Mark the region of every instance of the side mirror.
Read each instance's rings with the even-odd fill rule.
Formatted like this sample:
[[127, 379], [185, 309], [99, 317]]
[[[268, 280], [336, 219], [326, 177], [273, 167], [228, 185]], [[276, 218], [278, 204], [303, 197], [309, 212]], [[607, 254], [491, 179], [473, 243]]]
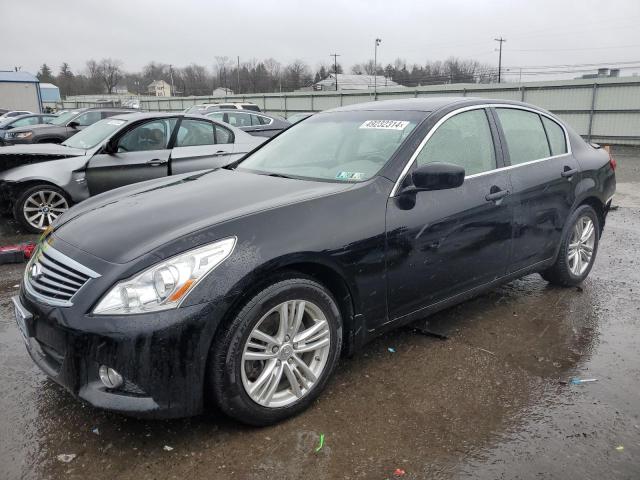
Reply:
[[73, 129], [77, 129], [80, 125], [78, 122], [74, 121], [71, 122], [67, 124], [68, 127]]
[[463, 184], [465, 176], [465, 172], [464, 168], [453, 164], [445, 163], [430, 163], [420, 167], [413, 171], [411, 178], [414, 185], [407, 187], [406, 191], [427, 191], [448, 189], [457, 188]]
[[116, 153], [117, 153], [117, 142], [112, 139], [105, 144], [104, 148], [104, 152], [107, 154], [112, 155]]

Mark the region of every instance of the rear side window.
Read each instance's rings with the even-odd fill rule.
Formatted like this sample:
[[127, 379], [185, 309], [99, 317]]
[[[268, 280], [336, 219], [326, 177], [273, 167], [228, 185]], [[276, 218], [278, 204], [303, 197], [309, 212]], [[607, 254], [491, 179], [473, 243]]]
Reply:
[[506, 140], [511, 164], [514, 165], [545, 158], [551, 156], [549, 146], [540, 116], [536, 113], [517, 109], [507, 108], [498, 108], [496, 109]]
[[176, 147], [196, 146], [205, 145], [210, 145], [215, 144], [214, 127], [212, 123], [205, 121], [186, 119], [182, 121], [182, 122], [178, 131], [176, 142]]
[[542, 121], [547, 134], [552, 155], [559, 155], [567, 153], [567, 148], [564, 130], [554, 121], [546, 117], [542, 116]]
[[451, 163], [463, 167], [467, 176], [491, 170], [496, 167], [493, 139], [487, 117], [484, 108], [460, 113], [446, 120], [433, 134], [417, 157], [417, 165], [421, 166], [428, 163], [438, 162]]
[[218, 144], [230, 144], [234, 143], [234, 134], [229, 130], [221, 126], [216, 124], [215, 126], [216, 142]]
[[251, 119], [250, 114], [241, 112], [227, 112], [228, 123], [236, 127], [246, 127], [251, 126]]

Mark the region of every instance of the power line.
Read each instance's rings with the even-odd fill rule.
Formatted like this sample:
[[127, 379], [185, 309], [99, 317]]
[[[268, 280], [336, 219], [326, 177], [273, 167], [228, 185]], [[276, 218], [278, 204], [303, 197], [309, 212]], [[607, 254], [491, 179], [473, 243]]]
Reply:
[[498, 83], [501, 83], [501, 75], [502, 55], [502, 47], [504, 42], [507, 40], [501, 37], [500, 37], [493, 39], [498, 42], [499, 42], [499, 53], [498, 74]]
[[337, 57], [342, 55], [340, 55], [335, 53], [328, 55], [334, 57], [334, 65], [335, 85], [335, 90], [338, 91], [338, 82], [337, 61]]

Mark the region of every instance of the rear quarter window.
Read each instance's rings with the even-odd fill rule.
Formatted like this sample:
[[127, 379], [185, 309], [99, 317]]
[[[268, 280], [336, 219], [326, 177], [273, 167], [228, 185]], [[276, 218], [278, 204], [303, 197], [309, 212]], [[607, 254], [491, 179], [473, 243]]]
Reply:
[[542, 116], [542, 121], [550, 144], [552, 156], [559, 155], [567, 153], [567, 147], [565, 134], [562, 127], [552, 120], [546, 117]]

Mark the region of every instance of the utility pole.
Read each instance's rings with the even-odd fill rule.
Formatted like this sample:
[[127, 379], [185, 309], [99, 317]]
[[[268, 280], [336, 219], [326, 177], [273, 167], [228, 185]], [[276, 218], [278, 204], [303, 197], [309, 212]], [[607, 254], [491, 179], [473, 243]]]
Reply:
[[170, 63], [169, 67], [170, 73], [171, 89], [170, 96], [174, 96], [175, 91], [174, 87], [173, 72], [172, 66]]
[[235, 93], [239, 94], [240, 92], [240, 59], [238, 55], [237, 58], [237, 92]]
[[498, 42], [499, 42], [499, 54], [498, 75], [498, 83], [501, 83], [501, 71], [502, 47], [503, 43], [507, 40], [502, 37], [501, 37], [493, 39]]
[[381, 38], [376, 38], [375, 40], [374, 55], [374, 101], [377, 100], [377, 49], [380, 44], [382, 40]]
[[342, 55], [340, 55], [335, 53], [328, 55], [334, 57], [334, 67], [335, 85], [335, 89], [337, 92], [338, 88], [338, 79], [337, 74], [338, 76], [337, 67], [337, 57]]

